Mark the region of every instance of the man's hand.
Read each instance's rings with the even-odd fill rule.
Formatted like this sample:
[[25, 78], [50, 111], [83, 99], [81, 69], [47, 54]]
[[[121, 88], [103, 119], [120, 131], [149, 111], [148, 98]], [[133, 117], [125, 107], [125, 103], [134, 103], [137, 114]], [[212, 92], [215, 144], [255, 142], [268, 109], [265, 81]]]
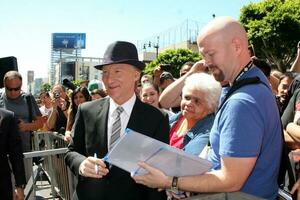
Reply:
[[24, 200], [25, 198], [24, 191], [25, 190], [19, 187], [16, 187], [15, 191], [14, 192], [14, 200]]
[[160, 75], [161, 75], [163, 71], [160, 66], [157, 66], [154, 70], [154, 77], [160, 77]]
[[109, 171], [106, 167], [106, 165], [102, 159], [100, 159], [92, 157], [88, 157], [81, 163], [79, 168], [80, 174], [81, 176], [95, 178], [101, 178], [105, 176]]
[[18, 120], [18, 125], [19, 129], [21, 132], [25, 132], [29, 130], [28, 129], [27, 124], [29, 123], [24, 123], [26, 122], [21, 119]]
[[68, 143], [70, 142], [72, 138], [71, 133], [70, 131], [67, 131], [65, 132], [64, 141]]
[[294, 185], [291, 191], [291, 194], [294, 194], [296, 191], [297, 189], [297, 199], [300, 199], [300, 179], [298, 179], [296, 183]]
[[175, 191], [177, 192], [170, 190], [166, 190], [166, 193], [168, 197], [168, 199], [183, 199], [187, 198], [191, 196], [191, 193], [189, 192], [179, 191]]
[[136, 181], [134, 182], [145, 185], [151, 188], [170, 188], [171, 186], [172, 178], [167, 176], [161, 171], [143, 162], [139, 162], [138, 165], [142, 168], [143, 168], [149, 172], [148, 174], [139, 176], [135, 176], [131, 177]]
[[203, 60], [199, 60], [201, 61], [196, 62], [191, 68], [189, 72], [192, 74], [194, 73], [198, 73], [205, 72], [207, 70], [207, 66], [205, 65], [205, 61]]

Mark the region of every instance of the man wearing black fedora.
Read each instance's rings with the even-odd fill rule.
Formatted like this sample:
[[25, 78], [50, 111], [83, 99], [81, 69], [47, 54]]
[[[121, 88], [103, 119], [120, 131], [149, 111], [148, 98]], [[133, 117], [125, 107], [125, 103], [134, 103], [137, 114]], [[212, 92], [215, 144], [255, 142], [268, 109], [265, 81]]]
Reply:
[[132, 43], [122, 41], [118, 41], [109, 45], [104, 55], [103, 62], [95, 67], [103, 72], [102, 80], [109, 96], [110, 97], [82, 104], [78, 109], [72, 132], [73, 137], [65, 157], [66, 163], [78, 178], [78, 182], [73, 199], [87, 199], [91, 200], [96, 199], [115, 200], [120, 199], [125, 200], [158, 199], [166, 199], [165, 193], [157, 191], [135, 183], [129, 173], [115, 166], [108, 166], [102, 159], [115, 144], [119, 137], [123, 135], [126, 127], [133, 130], [167, 143], [169, 130], [168, 118], [157, 109], [147, 104], [142, 103], [135, 95], [135, 83], [139, 80], [141, 71], [144, 67], [144, 64], [138, 60], [137, 49]]

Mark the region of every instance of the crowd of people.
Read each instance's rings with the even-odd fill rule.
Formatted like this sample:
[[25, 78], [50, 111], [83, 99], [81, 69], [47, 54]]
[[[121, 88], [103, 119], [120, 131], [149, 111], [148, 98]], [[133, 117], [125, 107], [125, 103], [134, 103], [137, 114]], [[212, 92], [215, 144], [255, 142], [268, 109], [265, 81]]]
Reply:
[[[17, 71], [9, 71], [4, 77], [4, 89], [1, 93], [0, 102], [0, 123], [4, 146], [1, 153], [8, 154], [14, 176], [13, 183], [10, 175], [0, 181], [8, 182], [8, 199], [14, 196], [20, 199], [24, 198], [24, 185], [31, 175], [32, 160], [28, 159], [23, 161], [22, 152], [31, 151], [30, 140], [30, 133], [37, 130], [57, 132], [63, 134], [68, 147], [65, 157], [66, 163], [76, 177], [77, 183], [72, 199], [162, 199], [181, 199], [196, 193], [229, 192], [241, 191], [265, 199], [276, 200], [278, 193], [278, 178], [283, 144], [286, 143], [292, 152], [300, 148], [300, 75], [300, 48], [299, 43], [296, 59], [289, 72], [283, 73], [273, 70], [266, 61], [255, 57], [250, 51], [246, 31], [237, 21], [229, 17], [219, 17], [210, 22], [200, 33], [197, 40], [198, 47], [203, 60], [196, 62], [188, 62], [182, 65], [177, 79], [167, 70], [165, 65], [160, 65], [155, 68], [153, 75], [147, 74], [141, 76], [145, 64], [139, 60], [135, 44], [123, 41], [116, 41], [108, 46], [103, 57], [103, 63], [94, 67], [102, 72], [102, 81], [94, 82], [70, 89], [60, 84], [54, 85], [50, 91], [41, 91], [38, 104], [32, 96], [21, 91], [22, 77]], [[149, 172], [147, 174], [134, 176], [115, 166], [108, 164], [102, 159], [112, 148], [124, 133], [126, 127], [194, 155], [208, 159], [214, 165], [210, 171], [199, 176], [171, 177], [143, 161], [137, 164]], [[291, 191], [293, 194], [300, 186], [300, 179]], [[3, 171], [9, 171], [9, 166], [5, 163]], [[0, 186], [0, 192], [5, 190]]]

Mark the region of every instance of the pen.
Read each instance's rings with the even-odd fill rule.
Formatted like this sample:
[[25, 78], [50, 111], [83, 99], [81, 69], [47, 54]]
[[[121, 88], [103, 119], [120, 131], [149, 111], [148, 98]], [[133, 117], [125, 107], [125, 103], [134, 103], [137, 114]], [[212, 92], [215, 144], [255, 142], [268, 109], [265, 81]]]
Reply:
[[[98, 164], [95, 164], [95, 172], [97, 175], [99, 171]], [[94, 153], [94, 158], [97, 159], [97, 155], [98, 154]]]

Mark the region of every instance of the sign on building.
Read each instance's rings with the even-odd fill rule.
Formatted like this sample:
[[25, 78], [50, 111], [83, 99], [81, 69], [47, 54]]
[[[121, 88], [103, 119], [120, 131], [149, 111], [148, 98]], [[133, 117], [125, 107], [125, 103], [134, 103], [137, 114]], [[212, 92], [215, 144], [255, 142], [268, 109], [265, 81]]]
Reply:
[[53, 49], [85, 49], [86, 43], [86, 34], [84, 33], [53, 33], [52, 36], [52, 41]]

